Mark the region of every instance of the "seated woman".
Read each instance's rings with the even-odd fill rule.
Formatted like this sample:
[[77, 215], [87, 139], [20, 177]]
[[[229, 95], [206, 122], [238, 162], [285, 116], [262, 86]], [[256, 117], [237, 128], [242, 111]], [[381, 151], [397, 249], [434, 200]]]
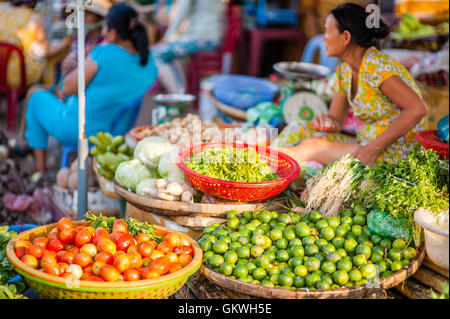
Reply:
[[173, 9], [176, 13], [173, 18], [165, 34], [162, 42], [154, 46], [152, 50], [159, 72], [161, 82], [165, 89], [170, 93], [184, 93], [186, 89], [186, 82], [182, 64], [178, 59], [200, 52], [209, 51], [214, 51], [220, 47], [224, 35], [225, 25], [225, 2], [221, 0], [177, 0]]
[[[327, 165], [347, 154], [351, 155], [367, 165], [371, 165], [380, 160], [391, 162], [404, 159], [409, 155], [409, 151], [415, 143], [414, 134], [418, 131], [425, 130], [427, 126], [426, 116], [427, 109], [417, 85], [407, 70], [398, 62], [375, 48], [376, 42], [389, 34], [389, 28], [381, 20], [379, 28], [367, 28], [366, 23], [368, 15], [363, 7], [348, 3], [339, 6], [331, 12], [326, 21], [324, 39], [328, 55], [340, 58], [343, 62], [336, 71], [337, 77], [336, 91], [331, 104], [328, 115], [322, 114], [318, 116], [310, 123], [293, 122], [284, 129], [275, 143], [281, 151], [289, 154], [299, 162], [315, 161]], [[350, 106], [355, 116], [362, 122], [357, 129], [356, 138], [339, 133], [345, 122]], [[296, 131], [291, 129], [296, 126]]]
[[[66, 54], [69, 50], [73, 37], [67, 37], [57, 45], [50, 47], [45, 34], [45, 27], [44, 18], [38, 13], [34, 9], [38, 0], [11, 0], [10, 4], [1, 6], [0, 11], [0, 41], [10, 43], [17, 46], [23, 50], [25, 63], [25, 67], [26, 85], [32, 85], [38, 83], [43, 79], [48, 60], [55, 57]], [[20, 85], [19, 59], [13, 55], [8, 66], [8, 84], [14, 88]]]
[[[118, 5], [111, 8], [106, 18], [107, 26], [107, 32], [105, 36], [106, 44], [96, 46], [90, 53], [85, 64], [86, 90], [85, 94], [86, 106], [86, 135], [91, 136], [102, 130], [108, 130], [121, 109], [135, 99], [144, 95], [157, 79], [157, 70], [149, 52], [148, 39], [144, 26], [138, 22], [136, 11], [127, 5]], [[46, 90], [32, 88], [28, 93], [27, 103], [25, 136], [34, 153], [37, 171], [45, 172], [45, 151], [48, 141], [48, 135], [52, 136], [62, 143], [76, 145], [78, 138], [78, 73], [76, 69], [65, 77], [63, 91], [63, 100]]]

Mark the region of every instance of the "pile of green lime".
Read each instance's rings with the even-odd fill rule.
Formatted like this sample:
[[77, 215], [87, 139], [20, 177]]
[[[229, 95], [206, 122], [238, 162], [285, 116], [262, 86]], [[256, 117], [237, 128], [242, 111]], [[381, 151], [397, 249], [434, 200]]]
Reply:
[[223, 225], [216, 224], [206, 227], [202, 236], [198, 241], [204, 252], [204, 263], [214, 270], [232, 278], [248, 283], [258, 284], [270, 287], [278, 287], [292, 289], [331, 289], [363, 285], [391, 275], [408, 265], [417, 255], [416, 249], [400, 238], [393, 241], [371, 233], [366, 224], [367, 208], [356, 204], [353, 209], [345, 209], [339, 217], [323, 217], [317, 210], [309, 215], [262, 210], [253, 212], [245, 212], [241, 217], [234, 211], [227, 213], [227, 223]]

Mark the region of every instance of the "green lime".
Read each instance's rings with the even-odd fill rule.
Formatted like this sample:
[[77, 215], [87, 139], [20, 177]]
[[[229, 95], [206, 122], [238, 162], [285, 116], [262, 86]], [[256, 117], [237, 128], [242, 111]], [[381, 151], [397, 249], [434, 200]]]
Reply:
[[241, 236], [240, 238], [239, 236], [238, 243], [241, 244], [243, 246], [244, 246], [250, 243], [250, 239], [249, 238], [245, 236]]
[[362, 235], [357, 236], [356, 240], [357, 240], [359, 244], [361, 244], [367, 241], [369, 241], [370, 237], [364, 234], [360, 234]]
[[340, 248], [336, 250], [336, 253], [340, 255], [342, 259], [343, 258], [344, 258], [348, 256], [348, 255], [347, 251], [343, 248]]
[[233, 229], [237, 229], [240, 224], [240, 222], [238, 218], [237, 217], [233, 217], [233, 218], [228, 219], [227, 224], [227, 226]]
[[346, 224], [351, 225], [353, 224], [353, 219], [351, 217], [347, 216], [343, 216], [342, 218], [341, 216], [341, 223], [342, 225]]
[[269, 262], [271, 262], [275, 260], [276, 258], [276, 253], [275, 253], [271, 251], [265, 251], [262, 256], [266, 256], [268, 258]]
[[401, 261], [403, 266], [403, 268], [409, 265], [410, 261], [406, 259], [402, 259]]
[[304, 246], [312, 244], [314, 244], [316, 241], [313, 236], [309, 235], [307, 236], [306, 236], [302, 238], [302, 242]]
[[353, 219], [353, 224], [360, 225], [360, 226], [364, 226], [366, 223], [366, 216], [365, 216], [361, 214], [357, 214], [353, 217], [352, 221]]
[[273, 283], [268, 280], [263, 280], [261, 283], [261, 285], [272, 288], [276, 287], [275, 286]]
[[285, 224], [287, 225], [292, 223], [292, 219], [290, 215], [285, 213], [281, 214], [278, 218], [278, 222], [281, 223]]
[[249, 233], [253, 233], [257, 228], [257, 226], [250, 222], [251, 223], [246, 224], [245, 227], [245, 231], [246, 229]]
[[312, 256], [320, 251], [318, 246], [314, 244], [307, 244], [304, 249], [306, 257], [307, 256]]
[[209, 227], [205, 227], [203, 231], [204, 234], [211, 234], [215, 231], [216, 227], [212, 226], [207, 226]]
[[293, 286], [295, 277], [293, 277], [289, 275], [285, 274], [281, 274], [278, 279], [278, 283], [283, 287], [289, 287]]
[[234, 267], [233, 264], [227, 263], [228, 262], [223, 262], [220, 266], [220, 272], [225, 275], [228, 276], [230, 276], [233, 272]]
[[330, 285], [331, 286], [328, 282], [322, 280], [322, 281], [317, 282], [315, 286], [317, 289], [321, 290], [325, 290], [330, 289]]
[[386, 239], [381, 240], [381, 242], [379, 244], [382, 248], [387, 249], [389, 250], [392, 246], [392, 244], [390, 240], [385, 238]]
[[294, 268], [294, 273], [298, 276], [306, 277], [305, 276], [307, 275], [308, 271], [306, 267], [307, 266], [301, 265], [299, 265]]
[[213, 245], [213, 251], [217, 254], [224, 254], [227, 250], [228, 252], [228, 244], [226, 241], [222, 240], [217, 240]]
[[266, 269], [269, 267], [271, 261], [269, 257], [264, 255], [261, 255], [255, 259], [256, 265], [261, 268]]
[[324, 253], [321, 252], [314, 254], [313, 257], [317, 258], [321, 263], [325, 261], [326, 261], [327, 257], [328, 256]]
[[292, 229], [288, 229], [283, 232], [283, 237], [287, 240], [289, 241], [297, 237], [296, 236], [296, 235], [294, 230]]
[[278, 214], [280, 213], [276, 211], [272, 211], [271, 213], [270, 211], [272, 220], [275, 219], [275, 220], [278, 219], [280, 214]]
[[327, 240], [323, 238], [319, 238], [314, 244], [318, 246], [321, 251], [325, 245], [326, 246], [328, 243], [328, 241]]
[[391, 271], [395, 272], [400, 271], [403, 267], [403, 265], [401, 261], [397, 260], [396, 260], [395, 261], [394, 260], [390, 266], [391, 270]]
[[211, 250], [213, 245], [211, 241], [209, 240], [208, 240], [204, 242], [200, 245], [201, 247], [201, 248], [204, 252], [209, 251]]
[[343, 216], [353, 217], [353, 215], [354, 215], [352, 210], [350, 209], [346, 209], [340, 214]]
[[396, 261], [400, 261], [402, 257], [402, 251], [400, 249], [392, 248], [388, 251], [388, 256], [391, 260]]
[[209, 262], [212, 267], [219, 267], [223, 262], [224, 264], [224, 259], [221, 255], [217, 254], [215, 254], [209, 258]]
[[392, 248], [399, 249], [397, 250], [402, 250], [406, 248], [407, 244], [406, 244], [405, 240], [404, 240], [400, 238], [396, 239], [392, 244]]
[[295, 276], [294, 279], [294, 286], [297, 288], [301, 288], [305, 286], [305, 278], [301, 276]]
[[337, 264], [337, 269], [342, 271], [349, 272], [352, 268], [353, 266], [351, 261], [349, 260], [339, 260]]
[[256, 234], [258, 235], [253, 235], [251, 241], [253, 245], [263, 246], [265, 242], [265, 240], [264, 235], [260, 234]]
[[263, 247], [258, 245], [255, 245], [251, 247], [250, 252], [251, 252], [251, 256], [255, 258], [262, 255], [264, 251], [264, 249]]
[[264, 234], [268, 234], [269, 233], [271, 228], [269, 224], [263, 223], [265, 224], [261, 224], [259, 228], [263, 230], [264, 232]]
[[277, 221], [272, 219], [269, 223], [270, 230], [271, 229], [275, 229], [277, 224]]
[[248, 247], [244, 246], [240, 247], [238, 247], [236, 251], [238, 255], [239, 259], [248, 258], [250, 257], [250, 249]]
[[329, 226], [334, 229], [338, 227], [340, 224], [340, 218], [336, 216], [332, 217], [330, 217], [328, 221]]
[[362, 286], [367, 284], [367, 280], [366, 279], [362, 279], [360, 280], [356, 282], [355, 282], [354, 286]]
[[277, 275], [281, 274], [281, 270], [278, 266], [274, 266], [273, 264], [273, 266], [269, 268], [268, 272], [269, 276]]
[[211, 258], [214, 254], [214, 252], [212, 251], [209, 251], [205, 252], [203, 256], [205, 261], [209, 264], [210, 257]]
[[313, 222], [317, 222], [324, 217], [322, 215], [319, 211], [314, 211], [309, 215], [309, 219]]
[[232, 242], [229, 246], [229, 250], [236, 251], [237, 249], [238, 248], [242, 246], [239, 242]]
[[223, 236], [227, 236], [228, 234], [228, 233], [225, 229], [221, 229], [219, 228], [215, 230], [213, 234], [214, 235], [218, 238], [222, 237]]
[[340, 260], [342, 259], [341, 255], [335, 252], [332, 253], [327, 255], [327, 260], [331, 262], [336, 263]]
[[238, 260], [238, 255], [235, 251], [229, 250], [224, 254], [224, 258], [226, 263], [232, 264], [234, 265]]
[[264, 235], [265, 233], [265, 232], [262, 228], [258, 227], [252, 232], [252, 237], [258, 235]]
[[335, 234], [334, 230], [330, 227], [326, 227], [322, 229], [320, 233], [320, 237], [321, 237], [327, 240], [327, 241], [331, 241], [335, 236]]
[[328, 274], [326, 273], [321, 275], [321, 280], [328, 283], [330, 285], [334, 284], [333, 283], [332, 274]]
[[290, 247], [298, 245], [301, 246], [303, 245], [301, 239], [297, 238], [293, 238], [295, 239], [290, 240], [288, 246]]
[[213, 243], [217, 241], [218, 239], [218, 237], [214, 235], [210, 235], [209, 238], [209, 240]]
[[288, 264], [291, 268], [295, 268], [296, 266], [303, 265], [303, 257], [299, 257], [301, 256], [297, 257], [294, 257], [290, 259], [289, 258]]
[[372, 235], [372, 234], [369, 229], [367, 225], [366, 225], [364, 226], [363, 227], [363, 234], [367, 235], [368, 237], [369, 235], [369, 239]]
[[310, 274], [306, 275], [305, 279], [305, 283], [308, 288], [316, 287], [314, 286], [318, 283], [317, 282], [321, 281], [321, 278], [319, 274], [313, 273], [314, 274]]
[[308, 272], [312, 272], [316, 271], [320, 269], [321, 263], [317, 258], [313, 257], [309, 257], [305, 260], [304, 264], [306, 267], [308, 271]]
[[321, 265], [321, 268], [322, 272], [330, 274], [335, 272], [336, 270], [336, 266], [333, 262], [327, 261]]
[[241, 233], [240, 233], [236, 231], [232, 232], [229, 236], [232, 242], [237, 242], [240, 237], [242, 236]]
[[350, 270], [348, 273], [350, 281], [357, 282], [363, 279], [363, 276], [359, 270], [355, 268], [355, 269]]
[[271, 283], [275, 284], [273, 285], [278, 285], [279, 283], [279, 278], [280, 274], [276, 274], [269, 277], [271, 278], [269, 279]]
[[306, 236], [310, 235], [311, 231], [308, 225], [304, 222], [301, 222], [296, 225], [295, 232], [297, 236], [297, 237], [302, 238]]
[[228, 236], [222, 236], [218, 239], [221, 240], [225, 241], [227, 244], [230, 244], [232, 241], [230, 237]]
[[375, 263], [378, 263], [384, 259], [384, 255], [383, 253], [375, 252], [377, 253], [372, 253], [370, 260]]
[[283, 231], [277, 228], [270, 230], [270, 238], [274, 241], [276, 241], [282, 238], [283, 238]]
[[329, 225], [326, 220], [322, 219], [323, 220], [319, 220], [316, 224], [316, 228], [319, 230], [320, 230], [326, 227], [329, 227]]
[[409, 261], [413, 259], [417, 256], [417, 252], [415, 248], [411, 247], [407, 247], [403, 252], [403, 258], [404, 258]]
[[267, 273], [266, 270], [260, 267], [254, 269], [252, 273], [252, 277], [257, 280], [261, 280], [266, 277]]
[[353, 253], [356, 249], [358, 245], [357, 241], [355, 239], [349, 238], [351, 239], [347, 239], [344, 244], [344, 249], [349, 253]]
[[376, 245], [378, 246], [374, 246], [372, 249], [372, 254], [380, 254], [384, 255], [384, 249], [380, 246]]
[[359, 214], [366, 215], [367, 213], [367, 208], [360, 204], [356, 204], [353, 208], [353, 213], [355, 214]]
[[290, 269], [289, 265], [285, 262], [280, 262], [278, 265], [279, 269], [280, 267], [281, 273], [283, 273], [290, 270]]
[[363, 255], [355, 255], [354, 257], [353, 255], [352, 261], [353, 265], [357, 266], [358, 267], [362, 265], [367, 263], [367, 260], [365, 256]]
[[265, 211], [261, 213], [259, 217], [260, 222], [264, 224], [268, 224], [271, 221], [272, 217], [271, 213]]
[[289, 255], [292, 257], [303, 257], [305, 255], [305, 251], [303, 247], [304, 246], [297, 245], [295, 245], [289, 248]]
[[344, 271], [339, 270], [335, 272], [333, 276], [333, 281], [338, 285], [342, 286], [346, 284], [349, 280], [349, 276], [348, 273]]
[[332, 240], [332, 244], [337, 248], [343, 248], [345, 243], [345, 239], [343, 237], [337, 236], [339, 237], [334, 237]]
[[288, 241], [284, 238], [282, 238], [280, 239], [275, 242], [275, 246], [279, 249], [286, 249], [288, 245]]
[[240, 279], [246, 277], [248, 274], [248, 269], [246, 265], [240, 264], [238, 265], [236, 265], [233, 271], [233, 275], [237, 278]]
[[336, 236], [340, 237], [344, 237], [347, 233], [347, 231], [346, 227], [345, 227], [341, 225], [335, 228], [335, 232]]
[[377, 274], [377, 270], [375, 265], [373, 264], [365, 264], [360, 267], [360, 271], [363, 277], [367, 279], [374, 278]]
[[249, 262], [245, 264], [244, 264], [247, 268], [248, 269], [248, 273], [252, 273], [254, 269], [258, 268], [257, 267], [253, 262]]
[[355, 251], [356, 256], [357, 255], [361, 255], [360, 254], [365, 256], [367, 260], [370, 258], [371, 254], [371, 248], [369, 246], [363, 245], [358, 245]]
[[362, 226], [358, 225], [353, 225], [352, 228], [351, 232], [356, 236], [358, 236], [362, 235], [363, 230]]
[[329, 244], [326, 245], [322, 247], [321, 251], [326, 254], [327, 254], [327, 255], [332, 253], [336, 251], [336, 249], [334, 245], [329, 243]]
[[374, 246], [373, 242], [370, 241], [370, 240], [366, 240], [362, 242], [361, 241], [361, 245], [364, 245], [370, 247], [372, 249]]
[[252, 212], [250, 211], [246, 211], [245, 213], [244, 211], [243, 217], [248, 220], [251, 220], [252, 218]]
[[380, 273], [384, 273], [388, 268], [388, 263], [385, 261], [383, 260], [375, 264], [379, 267], [378, 268]]
[[289, 254], [287, 250], [283, 249], [282, 249], [277, 252], [276, 257], [279, 262], [284, 262], [289, 260]]
[[394, 273], [391, 271], [387, 271], [383, 272], [381, 277], [384, 278], [385, 278], [392, 275]]
[[344, 286], [346, 288], [350, 288], [354, 287], [354, 283], [352, 281], [348, 281]]
[[261, 211], [257, 210], [258, 211], [253, 211], [252, 214], [252, 219], [257, 219], [261, 213]]

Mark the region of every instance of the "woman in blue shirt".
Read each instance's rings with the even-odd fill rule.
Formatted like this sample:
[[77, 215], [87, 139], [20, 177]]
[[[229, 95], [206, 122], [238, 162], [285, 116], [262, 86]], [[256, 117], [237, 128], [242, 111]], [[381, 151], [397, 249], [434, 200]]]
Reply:
[[[136, 11], [127, 5], [119, 5], [111, 8], [107, 16], [107, 31], [105, 37], [106, 44], [99, 45], [92, 50], [86, 60], [85, 66], [86, 90], [85, 94], [86, 104], [86, 135], [91, 136], [102, 130], [108, 130], [111, 126], [113, 120], [123, 107], [144, 94], [153, 84], [157, 77], [157, 71], [150, 53], [147, 34], [143, 25], [138, 21]], [[45, 172], [45, 159], [49, 134], [62, 143], [77, 145], [78, 136], [78, 75], [76, 69], [65, 77], [63, 91], [58, 97], [48, 91], [40, 89], [31, 89], [27, 97], [26, 126], [25, 136], [34, 153], [37, 171]]]

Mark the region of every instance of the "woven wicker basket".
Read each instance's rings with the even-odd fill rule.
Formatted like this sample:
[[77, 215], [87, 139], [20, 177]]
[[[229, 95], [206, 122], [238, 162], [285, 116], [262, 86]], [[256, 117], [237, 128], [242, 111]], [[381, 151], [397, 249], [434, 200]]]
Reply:
[[[193, 239], [189, 238], [194, 250], [193, 260], [184, 268], [171, 274], [163, 276], [157, 279], [143, 280], [131, 282], [116, 282], [116, 283], [85, 281], [71, 282], [63, 278], [53, 276], [27, 266], [20, 261], [15, 254], [14, 249], [15, 242], [21, 239], [28, 239], [43, 233], [47, 233], [54, 228], [57, 224], [52, 224], [32, 229], [22, 233], [13, 238], [8, 244], [6, 248], [7, 256], [20, 275], [22, 275], [27, 284], [43, 296], [47, 298], [68, 299], [165, 299], [177, 292], [185, 283], [189, 277], [195, 273], [201, 265], [203, 256], [202, 251], [197, 243]], [[179, 233], [169, 229], [155, 225], [156, 229], [170, 232]], [[75, 225], [85, 225], [87, 222], [74, 222]]]

